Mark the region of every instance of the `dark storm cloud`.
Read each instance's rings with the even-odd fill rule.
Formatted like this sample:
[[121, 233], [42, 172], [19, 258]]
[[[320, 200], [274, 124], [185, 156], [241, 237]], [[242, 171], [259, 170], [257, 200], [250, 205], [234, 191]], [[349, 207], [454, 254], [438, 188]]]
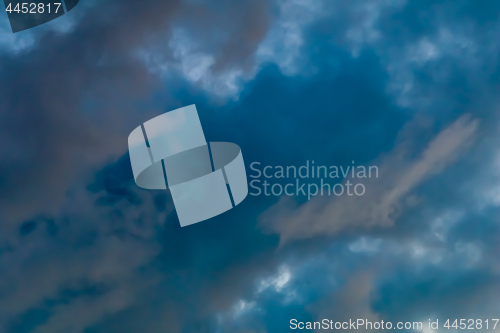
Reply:
[[[145, 70], [130, 56], [130, 48], [139, 43], [146, 34], [168, 24], [169, 17], [173, 15], [178, 4], [174, 1], [138, 5], [134, 2], [120, 2], [119, 6], [113, 2], [104, 2], [91, 9], [78, 24], [74, 32], [62, 35], [51, 33], [40, 34], [35, 48], [23, 53], [14, 55], [6, 53], [1, 54], [2, 71], [0, 107], [1, 111], [2, 155], [1, 160], [1, 211], [5, 222], [17, 221], [42, 211], [54, 211], [76, 172], [82, 172], [90, 164], [103, 161], [107, 156], [123, 152], [124, 147], [121, 141], [126, 130], [126, 122], [119, 115], [131, 110], [126, 105], [145, 94], [152, 81]], [[84, 115], [82, 108], [86, 98], [92, 98], [93, 93], [98, 94], [110, 104], [94, 112], [102, 112], [106, 115]], [[115, 12], [117, 16], [99, 14]], [[149, 17], [146, 23], [142, 15]]]
[[[184, 5], [174, 1], [108, 1], [96, 3], [75, 23], [75, 27], [67, 34], [40, 31], [36, 36], [36, 45], [28, 51], [15, 54], [1, 53], [0, 110], [0, 135], [2, 143], [0, 162], [1, 186], [0, 209], [4, 225], [24, 219], [41, 212], [55, 212], [74, 176], [85, 172], [90, 165], [100, 164], [126, 151], [125, 138], [133, 125], [160, 111], [154, 110], [138, 110], [134, 103], [149, 98], [159, 82], [159, 78], [150, 74], [148, 70], [135, 55], [137, 48], [168, 44], [169, 30], [174, 19], [179, 21], [192, 10], [200, 16], [205, 25], [211, 24], [226, 16], [225, 25], [232, 30], [217, 44], [223, 49], [217, 59], [217, 66], [222, 67], [226, 63], [248, 62], [259, 40], [265, 33], [266, 11], [263, 4], [256, 7], [247, 2], [236, 5], [225, 6], [229, 12], [220, 16], [201, 5]], [[197, 25], [191, 28], [203, 34], [203, 25]], [[168, 61], [170, 51], [163, 48], [164, 55]], [[237, 13], [244, 13], [241, 21]], [[240, 50], [233, 54], [231, 49]], [[251, 10], [242, 10], [248, 6]]]
[[[32, 222], [34, 226], [30, 231], [10, 239], [10, 248], [3, 248], [0, 265], [8, 270], [0, 280], [0, 289], [2, 293], [0, 322], [5, 332], [45, 332], [92, 329], [97, 332], [114, 330], [124, 332], [156, 332], [167, 329], [173, 333], [186, 328], [194, 330], [214, 322], [213, 314], [231, 308], [235, 300], [243, 294], [251, 294], [255, 275], [266, 275], [277, 263], [278, 258], [271, 255], [276, 239], [262, 234], [252, 227], [257, 213], [246, 207], [248, 218], [234, 224], [239, 215], [234, 213], [217, 220], [181, 229], [176, 218], [171, 198], [162, 191], [145, 191], [134, 186], [127, 155], [116, 163], [99, 172], [89, 188], [74, 190], [65, 202], [64, 215], [51, 220], [39, 219]], [[140, 312], [142, 320], [135, 320]], [[33, 313], [43, 313], [39, 318]]]
[[[182, 25], [182, 17], [192, 10], [202, 12], [204, 24], [213, 24], [223, 18], [228, 31], [211, 51], [233, 45], [217, 53], [217, 70], [238, 66], [238, 60], [247, 67], [260, 39], [265, 34], [267, 15], [264, 3], [254, 7], [248, 2], [225, 6], [229, 13], [222, 14], [205, 9], [203, 4], [181, 4], [176, 1], [135, 2], [109, 1], [96, 4], [85, 12], [67, 34], [41, 30], [36, 36], [36, 43], [32, 48], [16, 54], [5, 51], [1, 56], [0, 106], [2, 154], [0, 158], [1, 188], [0, 208], [3, 234], [1, 265], [10, 272], [1, 278], [2, 299], [1, 332], [25, 331], [48, 332], [74, 330], [81, 331], [100, 322], [104, 316], [116, 317], [126, 309], [147, 311], [149, 304], [141, 302], [141, 295], [147, 295], [150, 302], [158, 295], [157, 289], [169, 284], [171, 277], [156, 270], [143, 271], [143, 267], [158, 257], [164, 260], [162, 265], [183, 268], [200, 263], [190, 256], [189, 240], [174, 236], [180, 227], [167, 228], [164, 241], [172, 241], [172, 247], [162, 252], [157, 235], [167, 215], [172, 212], [171, 199], [163, 194], [138, 193], [131, 180], [128, 156], [112, 169], [110, 178], [101, 174], [88, 193], [83, 186], [90, 171], [126, 152], [126, 137], [131, 129], [141, 122], [178, 104], [171, 96], [164, 105], [151, 107], [140, 104], [161, 88], [161, 80], [147, 69], [135, 53], [139, 49], [155, 49], [156, 45], [168, 44], [172, 24]], [[200, 314], [213, 312], [212, 302], [199, 303], [198, 297], [209, 299], [217, 294], [218, 307], [227, 307], [239, 292], [238, 283], [232, 293], [217, 279], [215, 285], [202, 286], [198, 279], [189, 298], [174, 298], [175, 290], [185, 283], [173, 283], [166, 295], [174, 301], [162, 303], [159, 309], [163, 321], [152, 321], [151, 327], [136, 323], [151, 332], [170, 327], [173, 332], [192, 320], [206, 321], [206, 315], [182, 317], [176, 322], [176, 314], [186, 316], [192, 304]], [[213, 251], [211, 257], [220, 264], [207, 268], [207, 274], [216, 274], [217, 269], [235, 263], [236, 257], [220, 258], [228, 251], [216, 242], [209, 242], [195, 253], [205, 254], [207, 247]], [[193, 33], [211, 35], [203, 25], [186, 22]], [[207, 233], [195, 228], [192, 242]], [[233, 247], [240, 250], [245, 243], [234, 240]], [[168, 49], [161, 49], [167, 62], [171, 59]], [[185, 248], [185, 256], [175, 256], [179, 249]], [[234, 275], [242, 275], [243, 266], [234, 270]], [[12, 226], [21, 225], [18, 236]], [[231, 279], [229, 272], [220, 279]], [[135, 326], [128, 323], [126, 328], [131, 330]], [[218, 289], [225, 289], [226, 298]], [[247, 252], [254, 248], [247, 245]]]
[[[152, 74], [136, 54], [139, 49], [157, 50], [158, 45], [167, 45], [172, 24], [183, 25], [182, 15], [195, 11], [205, 24], [215, 25], [223, 17], [227, 31], [209, 50], [217, 53], [217, 70], [249, 64], [254, 51], [265, 32], [268, 18], [264, 2], [255, 7], [246, 2], [224, 6], [228, 13], [212, 12], [202, 4], [182, 4], [177, 1], [109, 1], [93, 4], [67, 33], [39, 30], [34, 47], [15, 54], [6, 50], [1, 54], [0, 107], [1, 156], [0, 161], [0, 216], [2, 223], [2, 248], [1, 265], [10, 272], [3, 275], [0, 284], [2, 292], [0, 332], [47, 332], [75, 330], [82, 331], [109, 316], [111, 324], [129, 309], [135, 312], [151, 310], [151, 305], [140, 297], [147, 294], [149, 303], [158, 297], [158, 288], [171, 285], [163, 296], [173, 301], [164, 301], [156, 310], [162, 321], [152, 317], [150, 327], [141, 323], [127, 323], [125, 329], [157, 331], [161, 329], [180, 330], [189, 321], [205, 322], [209, 313], [213, 313], [213, 303], [207, 301], [198, 305], [198, 297], [210, 299], [217, 294], [218, 307], [229, 307], [246, 280], [239, 278], [232, 293], [220, 283], [224, 279], [232, 280], [227, 272], [213, 284], [201, 285], [197, 274], [216, 274], [217, 268], [228, 266], [240, 258], [227, 257], [227, 249], [217, 242], [209, 242], [194, 253], [204, 254], [211, 248], [212, 258], [220, 264], [192, 274], [197, 278], [191, 297], [175, 298], [175, 289], [186, 285], [182, 282], [174, 283], [178, 278], [154, 269], [144, 271], [144, 267], [160, 257], [168, 272], [176, 267], [181, 270], [201, 263], [190, 256], [192, 244], [207, 233], [199, 229], [192, 236], [176, 237], [179, 227], [174, 215], [176, 226], [165, 231], [165, 239], [159, 240], [164, 220], [173, 208], [170, 198], [161, 193], [137, 192], [131, 177], [128, 157], [123, 158], [118, 166], [99, 174], [97, 182], [86, 191], [88, 173], [126, 152], [126, 138], [130, 130], [141, 122], [178, 105], [174, 97], [162, 96], [166, 102], [159, 106], [147, 102], [162, 86], [160, 78]], [[184, 22], [197, 37], [210, 36], [210, 30], [196, 22]], [[247, 243], [246, 256], [252, 248], [251, 243], [234, 240], [232, 246], [239, 250]], [[172, 61], [169, 48], [161, 48], [165, 61]], [[200, 314], [186, 318], [192, 305]], [[235, 276], [246, 270], [243, 265], [233, 269]], [[173, 243], [171, 248], [161, 249], [162, 241]], [[227, 42], [233, 46], [223, 50]], [[14, 226], [21, 226], [17, 235]]]

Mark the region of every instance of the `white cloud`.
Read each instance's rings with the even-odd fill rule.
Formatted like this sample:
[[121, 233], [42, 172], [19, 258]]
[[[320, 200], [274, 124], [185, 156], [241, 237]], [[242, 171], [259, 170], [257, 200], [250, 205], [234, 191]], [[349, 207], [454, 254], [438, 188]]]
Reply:
[[2, 11], [1, 10], [2, 14], [0, 16], [0, 50], [15, 54], [28, 49], [32, 48], [35, 44], [35, 36], [28, 31], [17, 33], [13, 33], [8, 20], [6, 12]]
[[430, 225], [431, 231], [436, 238], [443, 242], [447, 240], [447, 234], [450, 228], [460, 220], [463, 216], [465, 212], [459, 211], [447, 211], [433, 220]]
[[349, 250], [355, 253], [366, 253], [370, 254], [378, 252], [382, 243], [382, 239], [376, 239], [368, 237], [363, 236], [348, 245]]
[[459, 242], [455, 245], [455, 249], [457, 256], [461, 258], [461, 263], [467, 267], [470, 267], [477, 263], [481, 259], [482, 255], [481, 249], [477, 245], [473, 243], [465, 243]]
[[257, 292], [260, 293], [268, 289], [268, 288], [272, 288], [277, 292], [281, 292], [289, 282], [292, 277], [290, 270], [287, 265], [282, 265], [279, 269], [277, 274], [266, 279], [261, 280], [258, 287]]
[[301, 59], [303, 50], [302, 49], [304, 42], [304, 30], [310, 24], [325, 16], [323, 9], [323, 1], [287, 0], [280, 0], [278, 3], [279, 13], [277, 19], [274, 23], [267, 36], [260, 45], [256, 55], [259, 63], [269, 62], [276, 63], [285, 75], [296, 75], [304, 69], [307, 65]]
[[254, 301], [246, 302], [248, 301], [243, 300], [239, 300], [235, 305], [233, 309], [235, 318], [236, 317], [238, 317], [246, 313], [247, 312], [252, 310], [256, 306], [256, 302]]
[[[267, 32], [265, 38], [259, 42], [256, 51], [249, 56], [252, 60], [251, 64], [243, 61], [221, 69], [215, 67], [220, 55], [220, 49], [224, 47], [224, 43], [217, 41], [215, 49], [206, 48], [206, 41], [201, 39], [206, 35], [179, 25], [174, 27], [168, 43], [168, 50], [161, 47], [143, 47], [138, 52], [139, 57], [145, 64], [151, 72], [160, 75], [167, 75], [171, 70], [180, 73], [190, 82], [200, 87], [214, 96], [237, 99], [245, 83], [254, 78], [264, 63], [270, 62], [277, 64], [285, 75], [297, 75], [303, 72], [311, 72], [311, 68], [303, 59], [304, 30], [311, 24], [326, 15], [323, 10], [323, 1], [287, 0], [277, 0], [278, 15]], [[167, 56], [170, 51], [173, 57]]]
[[[444, 26], [432, 35], [426, 35], [415, 41], [411, 41], [398, 47], [385, 48], [383, 43], [372, 45], [381, 57], [390, 77], [387, 88], [387, 92], [395, 97], [399, 105], [413, 108], [417, 110], [424, 110], [428, 109], [437, 102], [442, 102], [450, 96], [437, 94], [442, 90], [428, 91], [426, 86], [419, 84], [415, 76], [417, 72], [421, 72], [430, 64], [448, 58], [447, 64], [450, 64], [451, 59], [464, 68], [468, 68], [471, 74], [479, 75], [485, 69], [480, 67], [485, 63], [482, 54], [478, 54], [478, 46], [474, 40], [473, 33], [465, 25], [452, 30]], [[433, 78], [435, 84], [445, 83], [450, 77], [450, 68], [445, 64], [425, 73]]]

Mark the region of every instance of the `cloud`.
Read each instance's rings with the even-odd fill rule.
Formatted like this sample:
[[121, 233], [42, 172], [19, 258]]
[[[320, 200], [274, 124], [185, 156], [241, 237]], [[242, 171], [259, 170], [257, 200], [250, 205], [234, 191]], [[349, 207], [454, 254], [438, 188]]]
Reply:
[[329, 198], [318, 196], [299, 206], [288, 197], [282, 197], [279, 202], [264, 213], [261, 218], [261, 224], [267, 231], [279, 233], [282, 243], [293, 240], [322, 236], [329, 236], [337, 234], [345, 229], [357, 227], [385, 227], [392, 226], [396, 221], [400, 211], [411, 193], [419, 185], [432, 176], [441, 172], [460, 155], [471, 142], [478, 128], [478, 121], [467, 116], [463, 116], [438, 134], [428, 145], [418, 158], [414, 160], [409, 160], [406, 154], [404, 141], [390, 154], [371, 164], [379, 167], [379, 178], [372, 178], [365, 184], [366, 194], [362, 196], [342, 196]]
[[[153, 1], [146, 4], [133, 1], [116, 1], [110, 0], [83, 7], [61, 18], [72, 22], [71, 28], [61, 31], [54, 30], [52, 25], [33, 32], [29, 30], [15, 36], [27, 41], [12, 44], [17, 51], [0, 53], [0, 61], [8, 66], [1, 67], [0, 94], [0, 139], [3, 144], [0, 149], [0, 216], [5, 234], [15, 224], [39, 214], [56, 213], [68, 189], [92, 168], [99, 168], [126, 152], [126, 137], [136, 125], [166, 110], [177, 108], [180, 103], [171, 96], [166, 104], [152, 106], [151, 98], [162, 86], [162, 78], [152, 72], [137, 55], [140, 50], [155, 50], [174, 67], [179, 65], [186, 81], [203, 81], [206, 87], [225, 83], [229, 77], [247, 67], [260, 40], [266, 33], [266, 8], [264, 4], [253, 1], [222, 7], [228, 12], [211, 11], [201, 4], [176, 1]], [[175, 33], [169, 44], [173, 24], [189, 26], [198, 43], [203, 44], [205, 25], [214, 26], [222, 18], [227, 18], [228, 35], [220, 40], [205, 41], [207, 46], [216, 42], [216, 48], [210, 48], [210, 55], [195, 58], [178, 50], [186, 49], [186, 42]], [[37, 41], [29, 47], [19, 48], [34, 37]], [[78, 12], [79, 17], [65, 18], [74, 12]], [[174, 45], [172, 49], [157, 46]], [[201, 21], [193, 20], [194, 15]], [[208, 69], [212, 74], [204, 74]]]
[[214, 8], [210, 8], [195, 2], [181, 8], [179, 15], [172, 21], [173, 32], [167, 43], [148, 43], [139, 47], [138, 56], [150, 72], [165, 78], [178, 74], [182, 75], [192, 84], [201, 88], [220, 100], [233, 99], [237, 100], [244, 84], [253, 78], [258, 70], [259, 62], [255, 54], [261, 42], [265, 38], [272, 20], [270, 9], [271, 4], [265, 1], [249, 1], [245, 0], [229, 5], [213, 4]]
[[[156, 230], [162, 226], [167, 215], [173, 211], [173, 205], [158, 207], [158, 192], [152, 193], [134, 188], [128, 189], [133, 180], [129, 177], [117, 180], [106, 180], [105, 186], [98, 180], [98, 185], [91, 194], [84, 188], [74, 191], [63, 215], [53, 218], [40, 218], [32, 222], [34, 226], [26, 232], [3, 242], [0, 266], [4, 273], [0, 281], [0, 328], [0, 332], [21, 331], [33, 324], [33, 332], [80, 331], [99, 322], [105, 316], [111, 316], [132, 306], [155, 286], [166, 279], [160, 272], [146, 268], [163, 249], [157, 238]], [[28, 314], [35, 310], [46, 314], [43, 318], [31, 323]], [[69, 202], [79, 202], [76, 207]], [[117, 173], [116, 167], [110, 172]]]
[[[497, 43], [492, 43], [498, 30], [497, 11], [481, 7], [494, 2], [446, 3], [393, 1], [375, 2], [242, 1], [234, 2], [108, 0], [93, 4], [73, 18], [69, 14], [56, 21], [62, 27], [46, 26], [15, 38], [1, 36], [0, 75], [0, 271], [0, 332], [248, 332], [279, 332], [290, 318], [332, 316], [407, 319], [428, 309], [430, 314], [444, 307], [453, 315], [465, 310], [449, 304], [469, 302], [452, 297], [467, 289], [467, 299], [495, 310], [499, 267], [496, 252], [498, 229], [498, 166], [490, 166], [488, 158], [497, 148], [492, 133], [498, 133], [496, 89], [498, 76]], [[368, 193], [362, 198], [315, 199], [305, 205], [279, 203], [263, 215], [262, 226], [272, 234], [263, 234], [256, 224], [258, 215], [275, 203], [267, 198], [248, 198], [237, 209], [189, 228], [180, 228], [168, 192], [143, 191], [134, 186], [126, 149], [126, 137], [136, 125], [158, 114], [197, 102], [208, 138], [238, 141], [249, 161], [302, 163], [306, 158], [350, 164], [352, 159], [378, 164], [380, 177], [366, 184]], [[393, 147], [397, 132], [412, 116], [416, 119], [405, 127]], [[278, 237], [288, 245], [277, 251]], [[102, 168], [122, 155], [118, 163]]]
[[[341, 289], [331, 293], [323, 298], [318, 302], [309, 306], [308, 309], [314, 316], [314, 321], [320, 321], [326, 318], [335, 322], [349, 322], [349, 320], [355, 321], [359, 318], [372, 322], [376, 322], [380, 321], [380, 317], [374, 312], [371, 306], [373, 290], [374, 288], [373, 284], [374, 276], [373, 272], [366, 271], [356, 273], [349, 277], [349, 281]], [[363, 327], [358, 331], [371, 331]]]
[[[131, 2], [121, 2], [118, 11], [122, 18], [106, 19], [99, 16], [99, 10], [111, 12], [116, 4], [112, 1], [100, 4], [98, 9], [93, 7], [85, 14], [93, 20], [82, 19], [71, 33], [60, 34], [49, 31], [37, 37], [41, 41], [35, 48], [14, 56], [7, 54], [0, 55], [2, 63], [9, 63], [8, 67], [2, 67], [0, 102], [0, 128], [3, 145], [0, 160], [1, 193], [0, 208], [4, 228], [10, 223], [28, 218], [36, 214], [55, 212], [75, 176], [88, 171], [91, 165], [100, 165], [124, 153], [126, 149], [124, 138], [130, 126], [127, 118], [119, 116], [131, 109], [127, 104], [146, 95], [153, 83], [146, 70], [131, 58], [128, 49], [139, 42], [153, 24], [167, 24], [169, 17], [176, 7], [176, 2], [164, 2], [139, 6]], [[98, 104], [94, 110], [87, 111], [85, 105], [95, 99], [98, 95], [107, 102]], [[148, 24], [141, 19], [141, 15], [148, 15]], [[127, 29], [120, 23], [123, 18], [127, 23]], [[99, 34], [105, 29], [106, 35]]]

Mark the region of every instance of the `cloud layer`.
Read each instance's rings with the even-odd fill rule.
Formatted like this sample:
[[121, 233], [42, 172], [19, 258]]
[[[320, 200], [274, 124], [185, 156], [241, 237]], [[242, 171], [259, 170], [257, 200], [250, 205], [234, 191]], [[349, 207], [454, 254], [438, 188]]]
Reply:
[[[296, 0], [219, 2], [183, 1], [83, 1], [65, 17], [16, 35], [6, 32], [0, 16], [0, 278], [0, 332], [152, 332], [288, 332], [290, 319], [312, 321], [327, 318], [338, 320], [361, 317], [389, 321], [426, 321], [433, 318], [492, 318], [498, 309], [500, 263], [498, 258], [500, 159], [499, 99], [498, 4], [491, 1], [420, 1], [316, 1]], [[322, 165], [378, 165], [380, 177], [366, 182], [367, 194], [361, 197], [317, 197], [308, 202], [302, 198], [248, 197], [240, 206], [216, 218], [181, 229], [168, 191], [146, 191], [135, 187], [126, 150], [126, 137], [133, 128], [156, 115], [196, 102], [208, 141], [233, 141], [242, 148], [247, 166], [255, 160], [265, 165], [303, 165], [307, 159]]]

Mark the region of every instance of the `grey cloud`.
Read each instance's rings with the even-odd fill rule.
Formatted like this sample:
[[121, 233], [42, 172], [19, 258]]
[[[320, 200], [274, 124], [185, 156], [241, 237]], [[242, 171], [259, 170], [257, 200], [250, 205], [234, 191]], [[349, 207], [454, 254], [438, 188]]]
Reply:
[[[375, 322], [382, 320], [373, 310], [371, 306], [374, 286], [373, 286], [375, 275], [373, 272], [367, 270], [365, 271], [357, 272], [350, 276], [348, 282], [343, 286], [341, 290], [337, 290], [324, 297], [319, 301], [312, 305], [308, 306], [308, 311], [312, 313], [316, 321], [320, 321], [326, 318], [335, 322], [347, 322], [361, 318], [367, 321]], [[373, 331], [362, 328], [358, 331]]]
[[[7, 332], [17, 323], [22, 325], [25, 314], [34, 309], [47, 313], [48, 319], [36, 327], [35, 332], [81, 332], [94, 325], [113, 326], [121, 331], [138, 332], [179, 331], [193, 320], [208, 320], [216, 309], [228, 307], [251, 281], [251, 275], [228, 288], [227, 283], [203, 285], [199, 294], [191, 295], [183, 304], [169, 299], [158, 299], [158, 288], [170, 278], [169, 272], [146, 268], [160, 253], [163, 246], [156, 237], [172, 207], [162, 213], [157, 210], [149, 194], [135, 190], [143, 204], [135, 205], [121, 201], [109, 206], [95, 206], [96, 196], [89, 195], [85, 188], [89, 173], [125, 153], [128, 133], [139, 124], [157, 114], [178, 107], [179, 102], [172, 97], [165, 98], [168, 105], [138, 107], [137, 102], [142, 102], [162, 88], [161, 77], [152, 74], [137, 55], [139, 49], [160, 50], [166, 62], [176, 64], [171, 49], [155, 47], [169, 43], [172, 25], [184, 25], [196, 39], [215, 36], [216, 29], [226, 29], [222, 39], [205, 44], [206, 51], [214, 55], [214, 76], [227, 69], [242, 67], [245, 71], [252, 66], [253, 53], [266, 30], [268, 17], [265, 2], [228, 3], [224, 13], [212, 12], [202, 4], [173, 1], [104, 1], [91, 6], [68, 33], [45, 30], [36, 35], [37, 42], [30, 48], [16, 53], [0, 53], [0, 72], [0, 211], [2, 247], [0, 265], [7, 273], [0, 278], [0, 332]], [[39, 227], [24, 237], [16, 236], [17, 225], [34, 216], [50, 216], [61, 229], [55, 236], [49, 236]], [[127, 311], [157, 314], [148, 324], [127, 316]], [[222, 279], [245, 272], [254, 269], [240, 267], [225, 273]], [[265, 265], [259, 262], [249, 265], [258, 269]], [[156, 302], [155, 311], [151, 311], [149, 301]], [[198, 305], [200, 298], [207, 298], [206, 302]], [[218, 25], [222, 20], [227, 26]]]
[[[105, 190], [94, 191], [92, 195], [82, 186], [63, 201], [62, 215], [55, 218], [53, 223], [58, 230], [51, 234], [44, 226], [44, 220], [36, 221], [37, 227], [24, 234], [11, 238], [0, 247], [0, 269], [5, 272], [0, 278], [0, 332], [14, 332], [17, 324], [30, 321], [24, 317], [33, 310], [45, 312], [48, 317], [35, 325], [32, 331], [38, 333], [59, 332], [83, 332], [87, 329], [95, 327], [104, 331], [129, 332], [158, 332], [164, 330], [171, 332], [195, 331], [198, 324], [208, 325], [218, 313], [230, 309], [241, 296], [251, 292], [255, 277], [277, 265], [277, 260], [267, 253], [253, 258], [247, 262], [235, 263], [219, 271], [210, 269], [210, 279], [206, 279], [203, 269], [192, 263], [197, 263], [204, 258], [198, 258], [204, 251], [197, 250], [202, 242], [195, 234], [186, 239], [188, 244], [179, 249], [179, 244], [171, 244], [163, 238], [165, 219], [174, 217], [174, 207], [172, 202], [158, 210], [156, 196], [160, 195], [160, 191], [145, 191], [135, 187], [131, 178], [109, 201], [101, 199], [114, 195]], [[175, 260], [158, 259], [166, 249]], [[197, 258], [188, 259], [180, 251], [193, 251]], [[176, 237], [183, 237], [177, 221], [172, 221], [175, 226]], [[175, 266], [180, 257], [189, 263], [180, 268]]]
[[[61, 226], [61, 234], [54, 238], [39, 234], [39, 229], [24, 237], [3, 239], [0, 266], [5, 273], [0, 279], [0, 331], [32, 309], [45, 309], [51, 317], [38, 328], [38, 332], [80, 332], [94, 325], [108, 332], [200, 331], [200, 325], [206, 328], [216, 312], [227, 310], [238, 300], [251, 293], [251, 285], [259, 274], [277, 265], [280, 258], [265, 253], [248, 262], [239, 262], [196, 284], [197, 273], [182, 269], [170, 274], [150, 265], [163, 246], [156, 237], [170, 210], [159, 214], [147, 194], [137, 194], [143, 203], [140, 207], [117, 201], [112, 207], [94, 208], [94, 198], [83, 191], [75, 196], [70, 187], [84, 188], [74, 177], [83, 178], [91, 169], [125, 152], [127, 134], [138, 124], [154, 115], [179, 106], [174, 97], [165, 98], [167, 105], [138, 111], [134, 103], [145, 100], [162, 83], [136, 56], [135, 50], [146, 50], [157, 57], [158, 65], [179, 65], [169, 46], [171, 26], [182, 27], [198, 43], [193, 50], [214, 58], [207, 72], [217, 77], [232, 70], [250, 71], [254, 63], [253, 54], [268, 26], [270, 17], [265, 1], [252, 8], [252, 2], [239, 3], [227, 2], [230, 8], [221, 13], [205, 8], [200, 2], [154, 1], [108, 1], [90, 10], [68, 35], [50, 32], [38, 35], [37, 47], [15, 57], [1, 54], [0, 107], [0, 162], [0, 213], [3, 225], [2, 238], [6, 238], [6, 222], [17, 223], [30, 216], [49, 211], [57, 211], [56, 223]], [[412, 192], [432, 176], [453, 163], [478, 132], [479, 122], [470, 118], [462, 118], [435, 138], [418, 158], [410, 159], [415, 137], [408, 133], [402, 136], [403, 143], [390, 155], [378, 160], [381, 178], [366, 185], [369, 193], [358, 201], [345, 199], [333, 201], [317, 199], [304, 206], [287, 208], [282, 202], [264, 216], [264, 227], [281, 235], [283, 241], [335, 234], [350, 227], [389, 226], [396, 222], [402, 208], [414, 203]], [[347, 302], [352, 297], [347, 309], [372, 317], [376, 315], [368, 307], [371, 275], [367, 273], [353, 280], [341, 295], [330, 295], [329, 300]], [[197, 286], [197, 293], [188, 295], [171, 291], [167, 286], [184, 279], [181, 288]], [[359, 26], [354, 16], [339, 25]], [[434, 99], [441, 91], [431, 84]], [[218, 82], [211, 79], [206, 81], [209, 88]], [[452, 100], [454, 94], [442, 93]], [[370, 30], [361, 33], [369, 38]], [[287, 24], [295, 20], [292, 14]], [[296, 37], [292, 30], [289, 38]]]
[[459, 156], [471, 142], [478, 128], [478, 121], [467, 116], [463, 116], [441, 132], [430, 142], [419, 158], [412, 160], [408, 158], [407, 143], [403, 142], [389, 154], [370, 164], [379, 167], [379, 178], [372, 178], [364, 182], [366, 193], [362, 196], [342, 196], [336, 197], [318, 196], [299, 206], [290, 197], [282, 198], [278, 203], [262, 214], [261, 223], [264, 229], [279, 234], [283, 243], [297, 239], [303, 239], [325, 235], [334, 235], [347, 228], [358, 227], [388, 227], [394, 224], [412, 190], [433, 175], [439, 173]]
[[[255, 7], [251, 1], [230, 5], [223, 16], [209, 10], [203, 4], [187, 3], [174, 0], [149, 2], [125, 1], [105, 1], [88, 8], [68, 34], [45, 30], [36, 35], [37, 43], [30, 49], [16, 54], [0, 53], [1, 70], [0, 91], [0, 138], [2, 142], [0, 160], [0, 215], [5, 233], [15, 223], [41, 213], [55, 213], [66, 192], [76, 177], [80, 177], [91, 168], [99, 167], [126, 152], [126, 137], [134, 126], [163, 111], [154, 107], [141, 111], [134, 106], [137, 102], [147, 100], [161, 85], [160, 77], [152, 74], [136, 55], [137, 50], [168, 43], [172, 22], [189, 24], [186, 18], [189, 14], [201, 18], [203, 24], [191, 22], [192, 33], [198, 38], [203, 38], [206, 25], [214, 27], [223, 17], [228, 25], [227, 36], [218, 42], [219, 52], [214, 53], [217, 68], [236, 67], [249, 61], [260, 39], [265, 34], [267, 17], [264, 2]], [[166, 61], [173, 61], [169, 49], [160, 49]], [[167, 109], [172, 109], [180, 105], [171, 97]]]
[[141, 271], [141, 267], [151, 262], [161, 251], [161, 247], [156, 238], [156, 229], [163, 224], [167, 215], [174, 210], [170, 207], [162, 213], [157, 210], [150, 194], [137, 189], [135, 194], [142, 203], [138, 206], [122, 199], [113, 206], [95, 206], [94, 200], [103, 193], [90, 196], [85, 190], [77, 194], [79, 205], [66, 211], [64, 218], [54, 220], [60, 231], [50, 237], [43, 228], [43, 221], [39, 221], [40, 226], [28, 235], [10, 239], [2, 248], [3, 252], [0, 258], [0, 266], [4, 272], [0, 280], [0, 322], [1, 332], [6, 332], [7, 325], [31, 309], [43, 309], [51, 314], [50, 318], [37, 328], [36, 332], [74, 331], [78, 332], [106, 317], [129, 307], [137, 301], [145, 291], [156, 285], [165, 278], [157, 271]]
[[140, 47], [137, 52], [138, 56], [151, 72], [164, 77], [181, 74], [191, 83], [209, 93], [220, 103], [230, 99], [236, 99], [243, 88], [243, 84], [255, 76], [259, 62], [256, 58], [256, 53], [261, 42], [265, 37], [273, 19], [270, 8], [272, 3], [265, 1], [250, 1], [246, 0], [235, 3], [213, 3], [209, 5], [194, 2], [180, 8], [179, 13], [172, 23], [173, 30], [172, 35], [167, 42], [160, 39], [152, 39]]
[[[141, 65], [130, 58], [128, 49], [136, 45], [152, 26], [168, 22], [168, 18], [175, 9], [176, 2], [168, 2], [141, 4], [122, 2], [117, 10], [113, 2], [104, 2], [87, 13], [73, 33], [60, 35], [50, 32], [38, 37], [40, 42], [34, 49], [14, 56], [3, 53], [1, 62], [10, 66], [2, 66], [0, 113], [3, 153], [0, 158], [1, 182], [0, 209], [4, 223], [21, 220], [38, 213], [55, 211], [75, 175], [87, 172], [89, 165], [100, 164], [126, 151], [126, 145], [122, 142], [128, 130], [127, 121], [122, 115], [132, 109], [126, 104], [144, 96], [153, 82]], [[94, 98], [97, 93], [108, 103], [95, 111], [103, 114], [86, 114], [82, 108], [88, 100]], [[98, 16], [101, 10], [108, 11], [119, 10], [116, 19], [111, 20]], [[148, 23], [141, 19], [141, 15], [148, 15]], [[122, 20], [127, 21], [127, 27], [121, 24]]]

